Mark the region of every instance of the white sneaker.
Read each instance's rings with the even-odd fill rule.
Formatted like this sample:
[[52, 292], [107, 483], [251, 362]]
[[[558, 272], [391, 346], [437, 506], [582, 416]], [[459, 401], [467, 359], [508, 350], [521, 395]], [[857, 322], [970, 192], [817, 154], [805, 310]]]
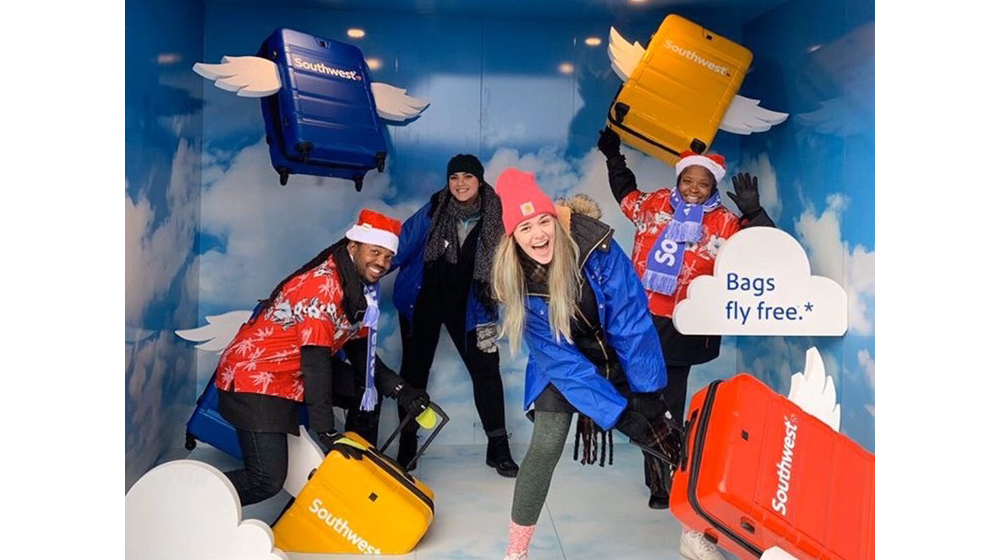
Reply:
[[681, 536], [679, 550], [681, 555], [691, 560], [726, 560], [716, 546], [705, 539], [704, 534], [693, 530], [684, 530]]
[[514, 554], [509, 554], [505, 555], [503, 560], [527, 560], [527, 551], [522, 553]]

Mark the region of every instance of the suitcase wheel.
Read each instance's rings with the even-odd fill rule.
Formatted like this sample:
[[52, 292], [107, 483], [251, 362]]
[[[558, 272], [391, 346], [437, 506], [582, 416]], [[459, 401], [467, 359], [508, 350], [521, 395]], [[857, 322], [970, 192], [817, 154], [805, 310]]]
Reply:
[[186, 433], [185, 440], [185, 448], [189, 451], [194, 450], [197, 444], [196, 440], [191, 433]]
[[312, 142], [300, 142], [295, 145], [295, 149], [301, 154], [301, 160], [303, 164], [308, 162], [309, 155], [314, 146]]
[[698, 154], [702, 154], [707, 149], [707, 145], [701, 140], [696, 138], [692, 140], [690, 146], [693, 151]]
[[379, 173], [383, 172], [385, 168], [386, 156], [386, 152], [379, 152], [376, 156], [376, 166]]
[[363, 177], [356, 177], [352, 180], [354, 180], [354, 185], [357, 192], [361, 192], [363, 184]]
[[289, 172], [287, 168], [281, 167], [277, 169], [279, 176], [279, 183], [283, 186], [287, 185], [288, 180], [289, 176]]

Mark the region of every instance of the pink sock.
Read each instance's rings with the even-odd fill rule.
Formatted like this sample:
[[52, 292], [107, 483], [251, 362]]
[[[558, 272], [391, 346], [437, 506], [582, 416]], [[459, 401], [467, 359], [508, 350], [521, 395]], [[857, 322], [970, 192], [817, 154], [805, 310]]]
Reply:
[[526, 526], [519, 525], [512, 521], [510, 521], [510, 528], [509, 545], [506, 554], [512, 556], [520, 554], [526, 554], [529, 546], [530, 541], [534, 532], [536, 525]]

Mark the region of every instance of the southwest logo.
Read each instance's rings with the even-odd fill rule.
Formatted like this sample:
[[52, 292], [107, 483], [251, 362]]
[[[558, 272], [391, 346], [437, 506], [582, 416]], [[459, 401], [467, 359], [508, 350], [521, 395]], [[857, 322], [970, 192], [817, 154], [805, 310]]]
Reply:
[[684, 49], [667, 38], [665, 45], [666, 48], [674, 52], [683, 58], [686, 58], [715, 72], [727, 77], [731, 76], [730, 69], [726, 66], [719, 65], [701, 57], [697, 52], [692, 49]]
[[321, 62], [312, 62], [304, 60], [296, 55], [293, 59], [293, 64], [295, 68], [314, 72], [354, 81], [363, 81], [363, 77], [356, 71], [347, 71], [327, 66]]

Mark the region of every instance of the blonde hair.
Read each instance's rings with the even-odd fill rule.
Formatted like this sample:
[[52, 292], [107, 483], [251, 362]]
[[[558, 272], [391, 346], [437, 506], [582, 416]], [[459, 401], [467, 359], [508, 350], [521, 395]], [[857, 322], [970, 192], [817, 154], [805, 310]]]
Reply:
[[[571, 323], [582, 280], [578, 265], [579, 247], [560, 224], [556, 221], [552, 260], [548, 266], [547, 284], [548, 290], [549, 325], [557, 343], [561, 337], [572, 344]], [[508, 336], [512, 356], [519, 351], [524, 328], [527, 288], [526, 275], [517, 253], [520, 249], [512, 234], [503, 237], [495, 253], [492, 275], [492, 281], [495, 298], [506, 307], [501, 325], [501, 336]]]

